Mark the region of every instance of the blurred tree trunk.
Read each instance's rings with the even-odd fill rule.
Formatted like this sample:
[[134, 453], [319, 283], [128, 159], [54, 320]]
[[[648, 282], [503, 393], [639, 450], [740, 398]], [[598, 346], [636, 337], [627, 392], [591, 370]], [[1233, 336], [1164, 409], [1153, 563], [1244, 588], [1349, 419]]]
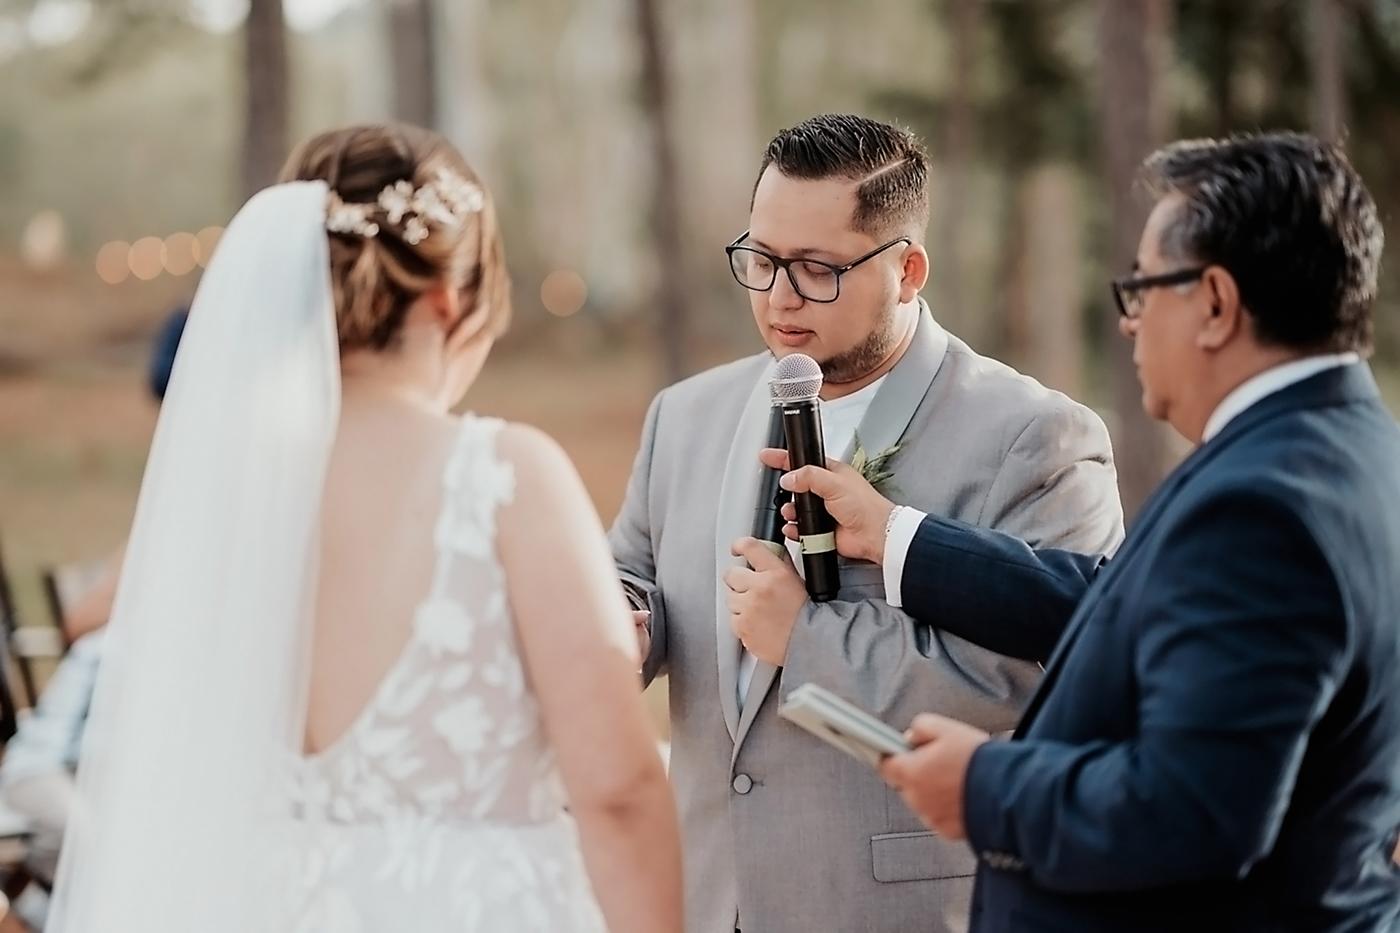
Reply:
[[1001, 184], [999, 237], [1001, 245], [998, 267], [1002, 272], [998, 295], [1000, 312], [1000, 341], [989, 345], [989, 352], [1026, 374], [1041, 380], [1033, 365], [1033, 319], [1037, 311], [1031, 276], [1031, 233], [1028, 229], [1032, 222], [1028, 175], [1030, 166], [1013, 157]]
[[[1113, 276], [1123, 275], [1131, 268], [1150, 205], [1134, 196], [1133, 188], [1141, 161], [1167, 138], [1169, 120], [1165, 83], [1169, 62], [1172, 9], [1170, 0], [1098, 0], [1100, 124], [1110, 218], [1109, 268]], [[1111, 405], [1117, 417], [1114, 449], [1125, 516], [1132, 518], [1165, 470], [1166, 447], [1161, 429], [1147, 418], [1141, 408], [1141, 395], [1129, 344], [1120, 338], [1115, 314], [1108, 313], [1103, 317], [1108, 334], [1105, 356], [1110, 370]]]
[[[675, 37], [669, 56], [672, 67], [673, 126], [680, 131], [678, 153], [682, 191], [687, 270], [692, 307], [745, 308], [746, 298], [716, 254], [716, 246], [730, 241], [747, 226], [750, 200], [762, 147], [759, 128], [760, 88], [757, 12], [754, 0], [709, 0], [702, 4], [670, 4], [669, 35]], [[736, 343], [750, 348], [755, 331], [748, 314], [704, 314], [691, 322], [690, 338], [701, 346]], [[702, 132], [684, 132], [686, 128], [703, 128]]]
[[438, 112], [436, 88], [436, 59], [433, 38], [433, 0], [389, 0], [388, 8], [393, 95], [393, 113], [396, 120], [430, 128], [438, 127]]
[[1243, 11], [1239, 0], [1212, 0], [1210, 7], [1211, 27], [1207, 68], [1207, 78], [1215, 110], [1214, 133], [1220, 137], [1238, 131], [1238, 103], [1234, 79], [1234, 68], [1239, 52], [1240, 40], [1243, 36]]
[[494, 104], [500, 95], [494, 93], [490, 55], [493, 34], [488, 0], [455, 0], [434, 9], [439, 16], [436, 21], [445, 35], [452, 37], [452, 47], [456, 53], [435, 59], [436, 69], [441, 75], [441, 87], [451, 89], [451, 93], [443, 95], [438, 102], [436, 126], [463, 152], [479, 174], [494, 186], [502, 186], [496, 197], [505, 196], [504, 182], [495, 159], [499, 132]]
[[1345, 68], [1343, 57], [1344, 15], [1350, 11], [1345, 0], [1308, 0], [1308, 48], [1312, 87], [1311, 123], [1314, 133], [1325, 140], [1340, 141], [1346, 124]]
[[634, 0], [635, 28], [641, 54], [641, 93], [645, 115], [650, 128], [652, 160], [656, 172], [651, 213], [651, 247], [654, 251], [655, 303], [658, 307], [664, 380], [669, 384], [686, 375], [686, 352], [689, 327], [689, 296], [685, 273], [679, 171], [673, 122], [674, 107], [667, 69], [667, 55], [662, 31], [660, 0]]
[[1083, 341], [1081, 268], [1084, 210], [1077, 192], [1077, 138], [1089, 118], [1077, 73], [1053, 38], [1062, 33], [1074, 0], [1041, 0], [1028, 4], [988, 4], [986, 8], [1005, 68], [991, 119], [983, 125], [991, 149], [1006, 164], [1000, 239], [1003, 245], [1001, 299], [1004, 358], [1043, 383], [1076, 397], [1082, 390]]
[[242, 166], [242, 185], [246, 196], [274, 182], [283, 162], [288, 154], [289, 92], [287, 40], [281, 0], [251, 0], [245, 26], [245, 68], [246, 92]]
[[973, 80], [977, 63], [977, 42], [980, 32], [983, 0], [950, 0], [950, 24], [952, 81], [942, 142], [942, 165], [938, 186], [939, 198], [934, 210], [934, 251], [931, 262], [934, 285], [941, 302], [940, 315], [966, 338], [976, 340], [972, 330], [980, 317], [965, 307], [963, 272], [967, 228], [965, 214], [972, 156], [975, 145], [975, 108]]
[[1073, 165], [1044, 161], [1023, 171], [1015, 188], [1015, 210], [1007, 240], [1011, 245], [1008, 266], [1008, 291], [1005, 302], [1008, 359], [1044, 384], [1077, 398], [1082, 393], [1083, 339], [1080, 312], [1083, 296], [1080, 274], [1082, 255], [1082, 215]]

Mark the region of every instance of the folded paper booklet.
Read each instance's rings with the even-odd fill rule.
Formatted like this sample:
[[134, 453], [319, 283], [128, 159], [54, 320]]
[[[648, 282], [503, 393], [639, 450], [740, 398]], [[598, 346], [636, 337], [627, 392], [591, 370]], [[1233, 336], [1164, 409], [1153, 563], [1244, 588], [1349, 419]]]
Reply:
[[779, 715], [846, 753], [873, 767], [877, 767], [884, 756], [910, 751], [911, 746], [900, 732], [856, 706], [814, 683], [805, 683], [790, 692], [779, 709]]

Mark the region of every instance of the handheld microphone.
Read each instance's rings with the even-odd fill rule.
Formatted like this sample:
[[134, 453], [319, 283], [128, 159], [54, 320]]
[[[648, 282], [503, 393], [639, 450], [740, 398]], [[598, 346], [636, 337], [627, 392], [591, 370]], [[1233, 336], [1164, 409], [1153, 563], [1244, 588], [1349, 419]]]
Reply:
[[[781, 471], [762, 466], [750, 536], [766, 544], [771, 551], [780, 556], [786, 552], [785, 537], [783, 533], [785, 522], [781, 514], [781, 506], [787, 499], [787, 495], [780, 486]], [[785, 437], [782, 407], [776, 403], [771, 407], [766, 440], [766, 448], [781, 448], [785, 446]]]
[[[780, 360], [770, 384], [770, 390], [775, 407], [781, 411], [786, 446], [792, 470], [812, 464], [825, 469], [826, 462], [819, 404], [819, 394], [823, 379], [820, 367], [812, 358], [802, 354], [792, 354]], [[836, 525], [819, 496], [811, 492], [794, 494], [794, 500], [807, 592], [815, 602], [834, 600], [839, 589], [839, 573], [835, 540]]]

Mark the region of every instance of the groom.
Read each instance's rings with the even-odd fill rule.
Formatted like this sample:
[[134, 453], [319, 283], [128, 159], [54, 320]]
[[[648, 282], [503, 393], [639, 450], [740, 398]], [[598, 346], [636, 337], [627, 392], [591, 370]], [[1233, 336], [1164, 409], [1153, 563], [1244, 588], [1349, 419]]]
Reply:
[[673, 779], [683, 826], [687, 928], [698, 933], [947, 930], [964, 928], [975, 860], [967, 847], [932, 835], [873, 772], [776, 716], [781, 696], [810, 680], [833, 690], [887, 721], [902, 722], [929, 708], [997, 732], [1014, 726], [1040, 668], [993, 654], [905, 615], [878, 564], [842, 561], [839, 600], [814, 605], [793, 567], [747, 539], [765, 439], [773, 358], [802, 351], [824, 368], [823, 417], [827, 454], [849, 460], [858, 441], [870, 457], [895, 449], [886, 490], [902, 504], [1020, 535], [1043, 545], [1110, 552], [1123, 535], [1108, 433], [1091, 411], [976, 352], [939, 326], [918, 294], [927, 279], [928, 159], [916, 138], [898, 128], [856, 116], [825, 115], [779, 133], [765, 152], [751, 206], [750, 229], [731, 246], [731, 269], [747, 293], [766, 352], [701, 373], [661, 392], [651, 405], [623, 507], [609, 536], [619, 571], [637, 607], [651, 610], [644, 678], [669, 674]]

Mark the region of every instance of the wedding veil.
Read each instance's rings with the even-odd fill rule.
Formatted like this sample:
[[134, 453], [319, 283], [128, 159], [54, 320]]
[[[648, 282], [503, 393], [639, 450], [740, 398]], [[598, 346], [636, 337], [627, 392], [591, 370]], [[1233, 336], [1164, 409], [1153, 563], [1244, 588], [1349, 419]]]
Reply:
[[340, 411], [340, 370], [325, 224], [328, 189], [321, 181], [277, 185], [254, 196], [227, 227], [193, 303], [143, 480], [78, 772], [79, 805], [69, 822], [48, 929], [62, 933], [280, 933], [294, 866], [284, 859], [296, 828], [290, 780], [302, 743], [323, 481]]

